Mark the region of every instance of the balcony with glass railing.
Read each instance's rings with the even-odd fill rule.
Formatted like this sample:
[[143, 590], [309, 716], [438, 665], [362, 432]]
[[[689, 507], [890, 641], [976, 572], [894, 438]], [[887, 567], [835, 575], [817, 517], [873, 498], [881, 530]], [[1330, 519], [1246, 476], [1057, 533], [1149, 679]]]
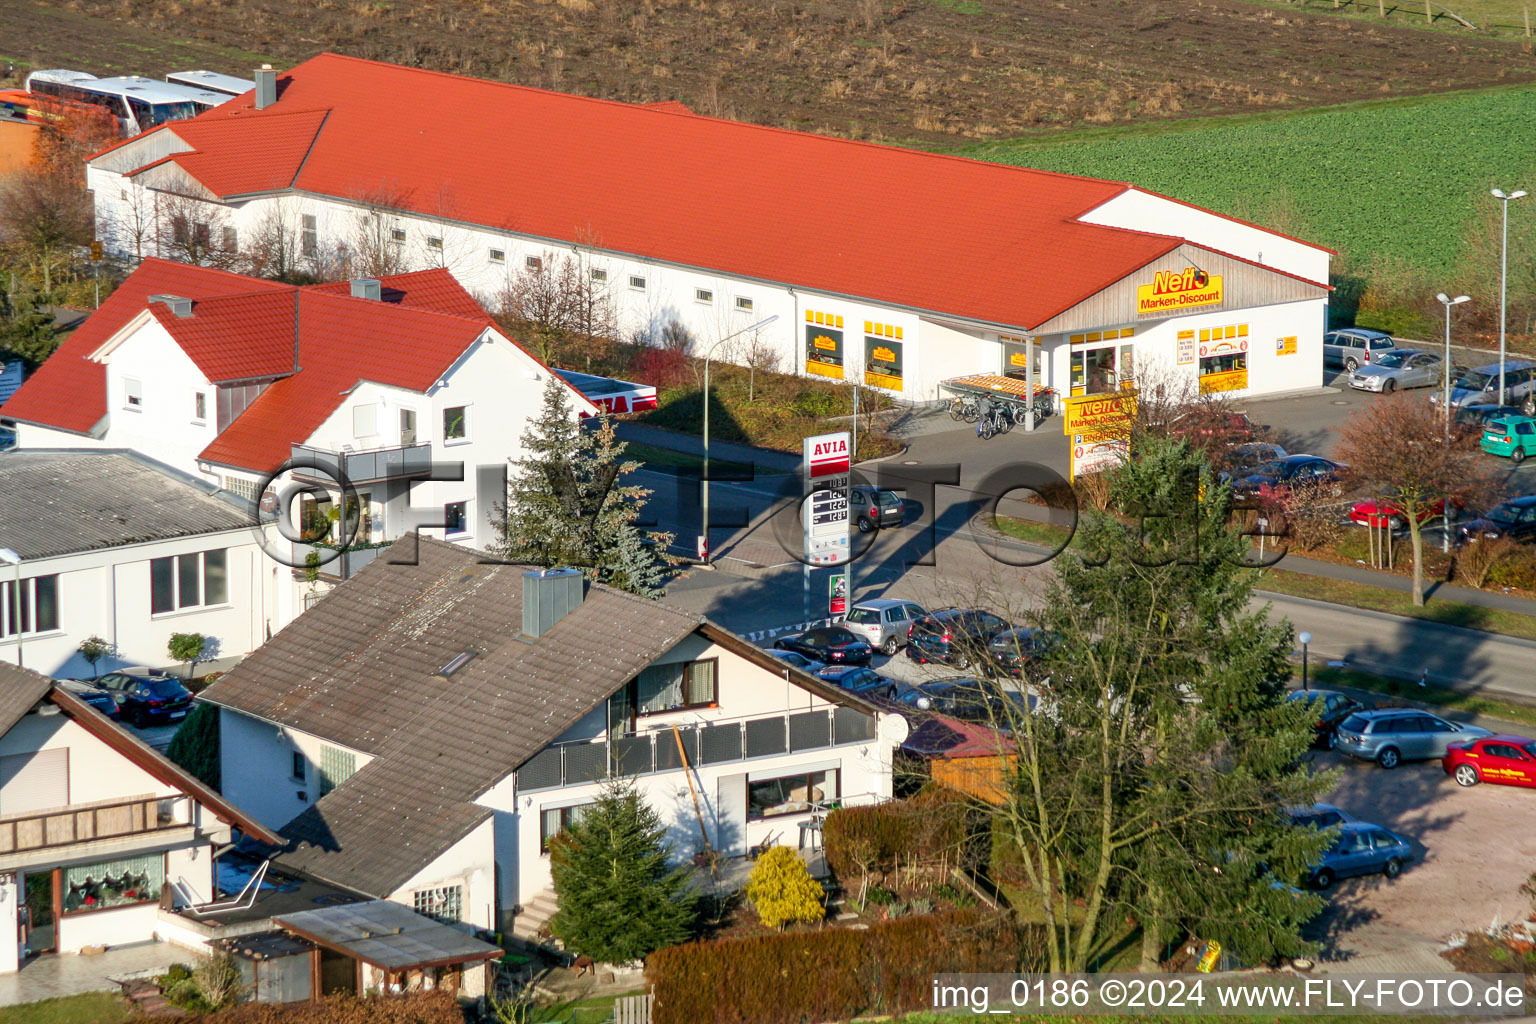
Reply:
[[674, 730], [666, 727], [644, 732], [552, 744], [523, 764], [516, 773], [518, 791], [527, 792], [598, 782], [614, 776], [638, 776], [684, 769], [684, 759], [690, 768], [866, 743], [876, 738], [876, 718], [856, 709], [840, 706], [694, 724]]
[[429, 474], [432, 466], [431, 444], [424, 443], [360, 450], [332, 450], [298, 443], [291, 446], [291, 458], [297, 464], [291, 472], [295, 478], [331, 483], [339, 479], [342, 473], [351, 484], [423, 478]]

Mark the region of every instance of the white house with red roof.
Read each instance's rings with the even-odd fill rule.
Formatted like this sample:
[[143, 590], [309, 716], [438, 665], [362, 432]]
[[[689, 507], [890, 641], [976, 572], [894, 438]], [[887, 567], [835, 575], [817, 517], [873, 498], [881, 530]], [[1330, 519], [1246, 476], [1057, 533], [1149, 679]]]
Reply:
[[[265, 491], [280, 495], [288, 481], [319, 485], [304, 511], [347, 523], [354, 550], [339, 556], [301, 544], [268, 542], [275, 559], [302, 567], [312, 549], [326, 561], [325, 573], [348, 576], [380, 545], [419, 528], [480, 549], [494, 539], [491, 516], [506, 492], [495, 471], [521, 457], [521, 433], [539, 406], [549, 370], [506, 336], [446, 270], [427, 270], [367, 281], [299, 287], [151, 258], [144, 262], [5, 405], [5, 416], [16, 423], [21, 449], [121, 449], [141, 454], [255, 502]], [[572, 390], [573, 413], [590, 415], [596, 407]]]
[[205, 217], [189, 227], [240, 248], [278, 224], [316, 258], [369, 233], [401, 267], [445, 267], [470, 291], [489, 300], [530, 267], [574, 259], [581, 275], [613, 298], [630, 331], [645, 337], [675, 319], [705, 345], [774, 314], [757, 338], [798, 372], [869, 384], [918, 401], [939, 397], [939, 381], [967, 373], [1027, 375], [1065, 395], [1110, 393], [1154, 371], [1236, 394], [1273, 394], [1320, 385], [1330, 250], [1123, 183], [1077, 177], [697, 116], [676, 103], [636, 106], [322, 53], [285, 73], [259, 72], [257, 90], [192, 120], [167, 125], [95, 155], [87, 168], [101, 231], [113, 247], [130, 255], [146, 252], [145, 218], [168, 193], [191, 198]]

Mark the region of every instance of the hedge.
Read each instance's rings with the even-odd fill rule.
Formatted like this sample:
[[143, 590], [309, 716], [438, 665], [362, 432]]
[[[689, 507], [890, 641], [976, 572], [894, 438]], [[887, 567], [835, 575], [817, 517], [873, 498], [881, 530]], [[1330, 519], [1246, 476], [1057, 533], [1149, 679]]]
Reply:
[[1001, 973], [1044, 970], [1045, 940], [1039, 925], [1019, 926], [1006, 917], [976, 909], [897, 919], [862, 930], [827, 928], [715, 942], [696, 942], [660, 950], [646, 959], [646, 977], [655, 994], [653, 1024], [801, 1024], [806, 1021], [838, 1021], [862, 1015], [905, 1013], [931, 1007], [931, 975], [944, 972]]
[[454, 995], [445, 991], [408, 993], [401, 996], [379, 996], [364, 998], [347, 995], [328, 996], [317, 1002], [281, 1004], [249, 1003], [221, 1012], [182, 1018], [188, 1024], [464, 1024], [465, 1016]]
[[879, 877], [903, 866], [911, 868], [973, 864], [980, 859], [974, 855], [971, 839], [976, 833], [976, 811], [962, 794], [937, 786], [907, 799], [876, 804], [841, 808], [828, 814], [822, 830], [827, 868], [846, 882], [860, 877], [866, 870]]

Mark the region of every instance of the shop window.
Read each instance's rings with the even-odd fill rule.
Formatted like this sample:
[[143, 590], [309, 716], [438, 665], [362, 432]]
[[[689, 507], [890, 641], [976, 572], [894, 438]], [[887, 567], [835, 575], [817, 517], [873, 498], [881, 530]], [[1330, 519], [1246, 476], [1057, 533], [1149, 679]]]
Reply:
[[159, 901], [166, 878], [164, 853], [147, 855], [62, 868], [60, 884], [63, 895], [63, 910], [66, 915]]
[[865, 341], [865, 384], [898, 392], [903, 391], [904, 359], [904, 343], [884, 336], [867, 335]]
[[1201, 329], [1198, 334], [1198, 363], [1201, 393], [1214, 393], [1246, 389], [1248, 385], [1247, 361], [1249, 325], [1241, 324]]
[[821, 771], [797, 774], [748, 782], [748, 819], [756, 819], [807, 812], [812, 809], [812, 804], [824, 805], [838, 799], [839, 772], [836, 768]]

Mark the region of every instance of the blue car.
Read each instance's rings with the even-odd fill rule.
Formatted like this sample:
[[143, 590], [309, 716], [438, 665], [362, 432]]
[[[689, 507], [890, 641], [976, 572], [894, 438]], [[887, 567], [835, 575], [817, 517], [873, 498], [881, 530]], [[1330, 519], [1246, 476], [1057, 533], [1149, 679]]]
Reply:
[[867, 667], [843, 666], [834, 665], [821, 668], [812, 673], [816, 678], [857, 694], [893, 698], [900, 687], [896, 681], [882, 675]]
[[1381, 826], [1363, 822], [1347, 822], [1338, 826], [1339, 832], [1334, 844], [1311, 870], [1310, 883], [1318, 889], [1327, 889], [1337, 879], [1354, 876], [1380, 873], [1393, 880], [1400, 874], [1404, 864], [1412, 858], [1412, 847], [1406, 839]]

